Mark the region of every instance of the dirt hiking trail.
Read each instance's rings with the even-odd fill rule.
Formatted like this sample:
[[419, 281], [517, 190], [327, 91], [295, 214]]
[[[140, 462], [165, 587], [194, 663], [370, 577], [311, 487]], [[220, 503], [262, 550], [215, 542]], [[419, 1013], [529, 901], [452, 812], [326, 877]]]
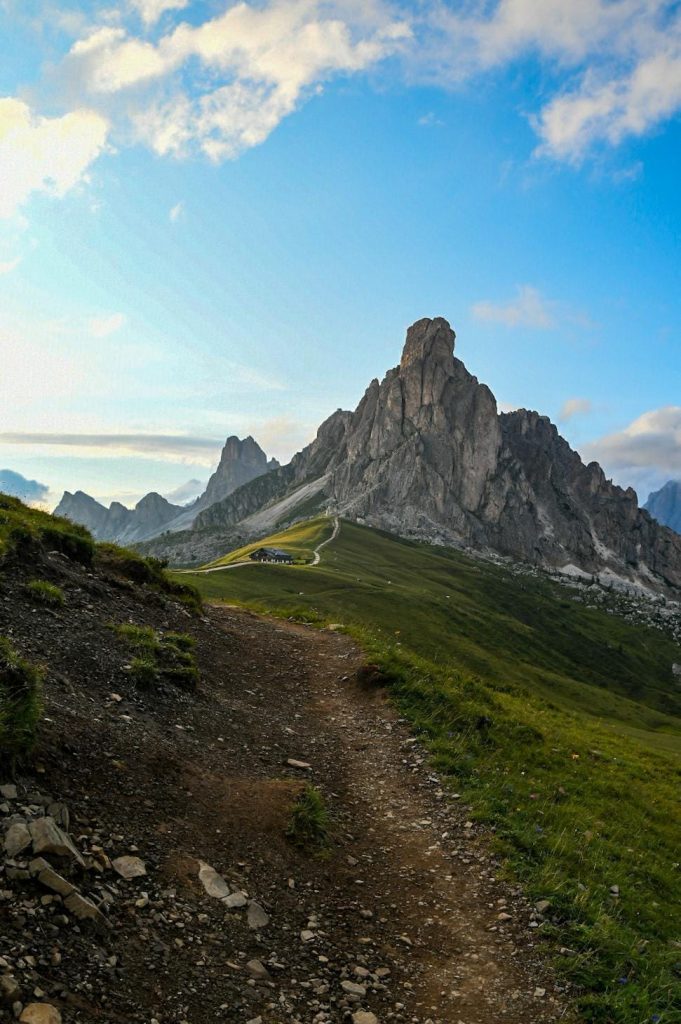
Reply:
[[[446, 796], [419, 746], [382, 691], [360, 686], [361, 651], [343, 634], [268, 619], [225, 607], [212, 607], [195, 629], [203, 680], [198, 694], [143, 694], [103, 670], [102, 640], [80, 631], [77, 652], [59, 647], [72, 638], [45, 619], [44, 634], [33, 619], [17, 620], [15, 629], [36, 652], [51, 643], [53, 662], [62, 664], [46, 697], [43, 777], [18, 783], [27, 800], [61, 799], [71, 808], [71, 832], [83, 851], [100, 849], [100, 860], [130, 855], [143, 859], [147, 875], [124, 880], [107, 869], [90, 881], [87, 895], [103, 910], [109, 924], [100, 936], [27, 892], [0, 908], [2, 949], [19, 978], [29, 978], [61, 1012], [64, 1024], [213, 1024], [217, 1022], [386, 1024], [532, 1024], [563, 1019], [564, 1002], [540, 956], [541, 920], [518, 893], [494, 881], [498, 869], [459, 801]], [[308, 781], [321, 789], [333, 822], [333, 843], [326, 857], [299, 850], [285, 836], [293, 804]], [[89, 665], [85, 686], [75, 684], [72, 665]], [[215, 883], [212, 896], [197, 875], [203, 866]], [[159, 626], [174, 624], [159, 610]], [[38, 784], [45, 795], [28, 795]]]

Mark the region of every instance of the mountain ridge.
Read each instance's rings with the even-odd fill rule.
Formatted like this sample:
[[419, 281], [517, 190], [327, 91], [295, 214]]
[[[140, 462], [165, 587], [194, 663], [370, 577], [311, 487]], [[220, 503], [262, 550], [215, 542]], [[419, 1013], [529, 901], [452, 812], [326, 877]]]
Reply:
[[187, 506], [173, 504], [156, 492], [150, 492], [143, 496], [131, 510], [119, 502], [112, 502], [108, 509], [83, 491], [65, 492], [55, 510], [55, 515], [62, 516], [88, 528], [98, 540], [111, 541], [126, 544], [134, 544], [148, 540], [165, 531], [178, 531], [190, 528], [201, 511], [222, 500], [242, 485], [280, 466], [276, 459], [269, 459], [251, 435], [243, 439], [232, 435], [226, 439], [218, 466], [212, 474], [203, 493]]
[[494, 396], [454, 355], [455, 335], [447, 320], [423, 318], [409, 328], [399, 365], [370, 383], [354, 412], [338, 410], [323, 422], [314, 441], [295, 456], [288, 465], [238, 489], [197, 516], [192, 530], [167, 544], [157, 543], [153, 550], [187, 565], [219, 555], [219, 545], [249, 536], [249, 518], [296, 493], [299, 488], [318, 486], [319, 505], [334, 513], [408, 537], [478, 550], [574, 573], [604, 573], [653, 586], [681, 586], [681, 538], [658, 523], [638, 507], [636, 492], [610, 483], [598, 463], [584, 464], [547, 417], [529, 409], [499, 414]]

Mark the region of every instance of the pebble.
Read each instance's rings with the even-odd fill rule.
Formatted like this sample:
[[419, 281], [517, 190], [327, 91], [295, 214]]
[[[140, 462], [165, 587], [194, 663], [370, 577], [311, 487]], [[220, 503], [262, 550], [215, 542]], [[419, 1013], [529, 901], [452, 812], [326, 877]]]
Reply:
[[248, 907], [247, 917], [247, 921], [250, 928], [256, 930], [266, 927], [269, 923], [270, 918], [262, 906], [255, 901], [251, 900]]
[[62, 1018], [60, 1011], [55, 1007], [47, 1003], [30, 1003], [24, 1009], [19, 1019], [22, 1024], [61, 1024]]

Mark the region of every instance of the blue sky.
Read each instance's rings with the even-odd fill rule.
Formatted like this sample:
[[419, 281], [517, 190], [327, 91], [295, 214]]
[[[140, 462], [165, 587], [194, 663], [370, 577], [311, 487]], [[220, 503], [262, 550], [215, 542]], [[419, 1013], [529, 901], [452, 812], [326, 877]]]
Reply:
[[649, 488], [681, 473], [681, 202], [681, 15], [678, 4], [644, 0], [511, 0], [405, 4], [365, 0], [283, 0], [246, 3], [137, 0], [111, 4], [0, 0], [0, 37], [9, 45], [0, 65], [0, 466], [48, 487], [50, 502], [66, 488], [131, 503], [148, 490], [170, 493], [190, 479], [205, 481], [226, 435], [252, 433], [268, 452], [284, 460], [311, 438], [320, 421], [339, 406], [354, 408], [368, 382], [398, 361], [406, 326], [422, 316], [447, 316], [457, 332], [457, 353], [505, 407], [527, 406], [548, 414], [577, 449], [645, 497]]

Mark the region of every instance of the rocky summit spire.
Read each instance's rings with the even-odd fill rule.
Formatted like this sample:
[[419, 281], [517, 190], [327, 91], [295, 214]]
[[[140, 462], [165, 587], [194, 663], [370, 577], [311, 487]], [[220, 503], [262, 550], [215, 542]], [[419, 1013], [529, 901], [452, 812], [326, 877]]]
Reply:
[[449, 369], [453, 361], [453, 355], [456, 335], [446, 320], [438, 317], [433, 319], [427, 318], [421, 319], [408, 328], [407, 335], [401, 358], [400, 369], [404, 370], [415, 361], [437, 362]]

